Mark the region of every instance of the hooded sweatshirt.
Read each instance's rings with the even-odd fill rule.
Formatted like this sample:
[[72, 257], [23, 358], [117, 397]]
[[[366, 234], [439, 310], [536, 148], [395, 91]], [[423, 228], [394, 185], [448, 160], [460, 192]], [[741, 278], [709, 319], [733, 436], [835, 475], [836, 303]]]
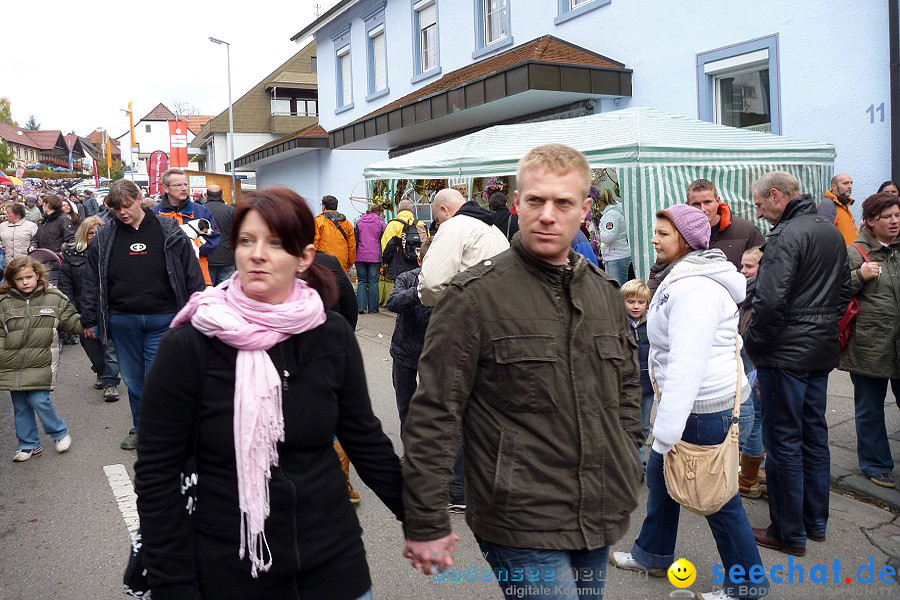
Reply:
[[[653, 449], [663, 455], [680, 440], [689, 414], [694, 413], [713, 413], [734, 408], [738, 364], [735, 350], [738, 322], [737, 304], [745, 298], [746, 280], [726, 258], [720, 249], [693, 251], [674, 264], [654, 295], [648, 313], [649, 362], [660, 400], [653, 431]], [[741, 402], [749, 393], [746, 379], [741, 375]]]
[[482, 261], [493, 257], [510, 248], [509, 243], [503, 232], [493, 225], [494, 213], [481, 207], [473, 200], [461, 206], [451, 218], [441, 224], [423, 261], [418, 290], [421, 301], [427, 306], [434, 306], [443, 291], [455, 275]]

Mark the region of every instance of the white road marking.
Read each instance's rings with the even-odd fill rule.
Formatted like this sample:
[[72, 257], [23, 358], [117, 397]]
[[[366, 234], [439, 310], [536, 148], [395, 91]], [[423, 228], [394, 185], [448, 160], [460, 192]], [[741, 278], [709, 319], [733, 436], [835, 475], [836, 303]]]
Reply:
[[131, 480], [126, 468], [121, 464], [115, 464], [113, 465], [108, 465], [103, 468], [116, 499], [127, 529], [133, 538], [139, 527], [139, 519], [136, 504], [136, 494]]

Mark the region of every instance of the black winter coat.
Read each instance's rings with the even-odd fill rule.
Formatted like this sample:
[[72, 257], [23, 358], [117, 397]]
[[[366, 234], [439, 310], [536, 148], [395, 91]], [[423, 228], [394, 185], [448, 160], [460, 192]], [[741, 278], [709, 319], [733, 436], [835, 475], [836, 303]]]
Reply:
[[62, 254], [62, 261], [59, 274], [58, 287], [61, 292], [66, 295], [74, 305], [77, 312], [82, 313], [82, 307], [81, 299], [85, 268], [87, 261], [87, 249], [82, 251], [78, 251], [70, 247], [64, 250]]
[[[81, 321], [85, 328], [99, 326], [101, 340], [106, 344], [108, 328], [109, 302], [108, 295], [108, 269], [110, 256], [117, 227], [124, 227], [118, 219], [111, 217], [108, 222], [101, 226], [89, 245], [87, 253], [87, 264], [82, 291], [82, 302]], [[178, 309], [182, 308], [192, 294], [206, 288], [200, 266], [190, 240], [175, 220], [169, 217], [157, 215], [146, 209], [144, 218], [157, 218], [160, 222], [165, 240], [164, 250], [169, 282], [175, 294]]]
[[416, 369], [423, 349], [426, 330], [432, 311], [432, 307], [425, 306], [420, 300], [417, 293], [418, 282], [421, 269], [417, 267], [398, 276], [386, 302], [387, 309], [397, 313], [397, 318], [391, 341], [390, 354], [395, 361], [406, 367]]
[[330, 254], [317, 250], [313, 262], [330, 270], [335, 276], [338, 292], [338, 298], [334, 306], [326, 307], [326, 310], [334, 310], [344, 317], [355, 331], [359, 315], [356, 294], [350, 281], [339, 260]]
[[[400, 462], [371, 407], [361, 353], [352, 331], [341, 317], [332, 311], [323, 325], [274, 345], [268, 352], [279, 373], [285, 373], [283, 403], [285, 441], [278, 444], [279, 465], [273, 468], [269, 486], [271, 511], [264, 528], [273, 561], [271, 570], [252, 580], [249, 560], [238, 560], [240, 519], [233, 428], [236, 349], [185, 324], [165, 334], [145, 384], [140, 419], [135, 484], [149, 579], [155, 600], [226, 599], [353, 600], [371, 587], [359, 522], [347, 494], [347, 483], [331, 441], [336, 434], [361, 478], [401, 521], [403, 517]], [[196, 512], [187, 516], [178, 475], [194, 449], [193, 432], [197, 430], [196, 457], [198, 475]], [[173, 365], [190, 376], [172, 377]]]
[[510, 242], [515, 233], [519, 231], [518, 217], [505, 208], [502, 208], [494, 211], [495, 215], [493, 223], [503, 233]]
[[208, 264], [212, 266], [233, 266], [235, 263], [233, 248], [231, 246], [230, 236], [235, 209], [233, 205], [226, 204], [222, 199], [209, 199], [204, 206], [213, 216], [220, 235], [220, 243], [212, 251], [208, 256]]
[[847, 252], [842, 235], [827, 218], [816, 214], [816, 206], [808, 194], [789, 202], [782, 217], [769, 234], [757, 276], [756, 292], [752, 304], [753, 315], [743, 337], [747, 353], [755, 366], [802, 371], [830, 370], [837, 366], [839, 359], [838, 323], [850, 299], [850, 275]]
[[43, 223], [39, 225], [38, 229], [32, 240], [32, 245], [36, 248], [44, 248], [60, 254], [64, 244], [73, 242], [76, 229], [70, 218], [61, 211], [57, 211], [45, 217]]

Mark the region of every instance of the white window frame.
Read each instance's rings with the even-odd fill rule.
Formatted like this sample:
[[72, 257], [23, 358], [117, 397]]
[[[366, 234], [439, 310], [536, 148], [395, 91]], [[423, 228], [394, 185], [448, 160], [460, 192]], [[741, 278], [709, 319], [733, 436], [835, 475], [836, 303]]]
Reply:
[[349, 42], [337, 50], [335, 54], [337, 63], [336, 67], [338, 75], [338, 80], [335, 87], [338, 94], [338, 108], [344, 108], [352, 105], [352, 71], [351, 50]]
[[[412, 21], [414, 62], [413, 67], [413, 76], [411, 83], [415, 84], [441, 73], [440, 60], [440, 38], [438, 0], [412, 0]], [[425, 31], [422, 26], [422, 17], [425, 11], [433, 12], [434, 22], [427, 28], [432, 29], [434, 45], [431, 49], [431, 61], [426, 62], [424, 42], [426, 38]]]
[[[508, 47], [514, 43], [511, 27], [511, 0], [495, 0], [504, 5], [499, 7], [494, 13], [489, 12], [491, 0], [474, 0], [475, 36], [476, 48], [472, 55], [472, 59], [478, 59], [499, 49]], [[495, 39], [490, 39], [490, 15], [495, 15], [500, 21], [500, 30], [505, 29], [505, 34]]]

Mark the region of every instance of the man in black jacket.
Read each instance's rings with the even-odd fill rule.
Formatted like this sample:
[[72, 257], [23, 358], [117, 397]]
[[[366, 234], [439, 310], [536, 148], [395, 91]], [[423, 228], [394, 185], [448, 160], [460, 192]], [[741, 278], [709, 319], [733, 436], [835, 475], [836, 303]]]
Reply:
[[130, 180], [118, 180], [112, 184], [106, 200], [111, 216], [109, 223], [100, 227], [89, 245], [83, 290], [81, 319], [87, 337], [99, 337], [104, 343], [110, 335], [115, 345], [122, 377], [128, 389], [134, 426], [120, 445], [122, 449], [134, 450], [137, 442], [137, 429], [145, 376], [154, 358], [159, 342], [175, 315], [186, 303], [192, 293], [205, 289], [202, 272], [191, 242], [174, 219], [156, 215], [142, 206], [140, 190]]
[[213, 216], [219, 232], [221, 241], [218, 246], [213, 249], [208, 256], [208, 266], [212, 285], [217, 285], [230, 277], [235, 271], [234, 252], [230, 242], [231, 227], [235, 210], [234, 206], [224, 203], [221, 186], [212, 183], [207, 189], [207, 200], [205, 207]]
[[753, 529], [758, 544], [790, 554], [805, 556], [807, 539], [825, 541], [830, 483], [830, 459], [825, 411], [828, 374], [839, 361], [838, 321], [850, 299], [850, 275], [843, 237], [828, 219], [816, 214], [816, 206], [809, 195], [800, 195], [799, 181], [789, 173], [776, 171], [767, 173], [753, 185], [753, 200], [759, 216], [773, 225], [765, 247], [752, 306], [754, 314], [744, 335], [745, 347], [757, 370], [762, 394], [762, 436], [768, 455], [766, 466], [771, 524], [765, 529]]
[[501, 192], [496, 192], [490, 196], [488, 203], [489, 209], [495, 213], [493, 224], [504, 234], [509, 242], [519, 229], [517, 216], [512, 214], [509, 209], [507, 196]]
[[719, 196], [715, 184], [707, 179], [699, 179], [694, 181], [688, 186], [686, 194], [686, 203], [702, 211], [707, 216], [711, 227], [710, 248], [717, 248], [723, 251], [728, 259], [739, 271], [742, 256], [744, 252], [752, 248], [762, 246], [765, 241], [762, 234], [756, 225], [745, 219], [732, 215], [730, 208]]

